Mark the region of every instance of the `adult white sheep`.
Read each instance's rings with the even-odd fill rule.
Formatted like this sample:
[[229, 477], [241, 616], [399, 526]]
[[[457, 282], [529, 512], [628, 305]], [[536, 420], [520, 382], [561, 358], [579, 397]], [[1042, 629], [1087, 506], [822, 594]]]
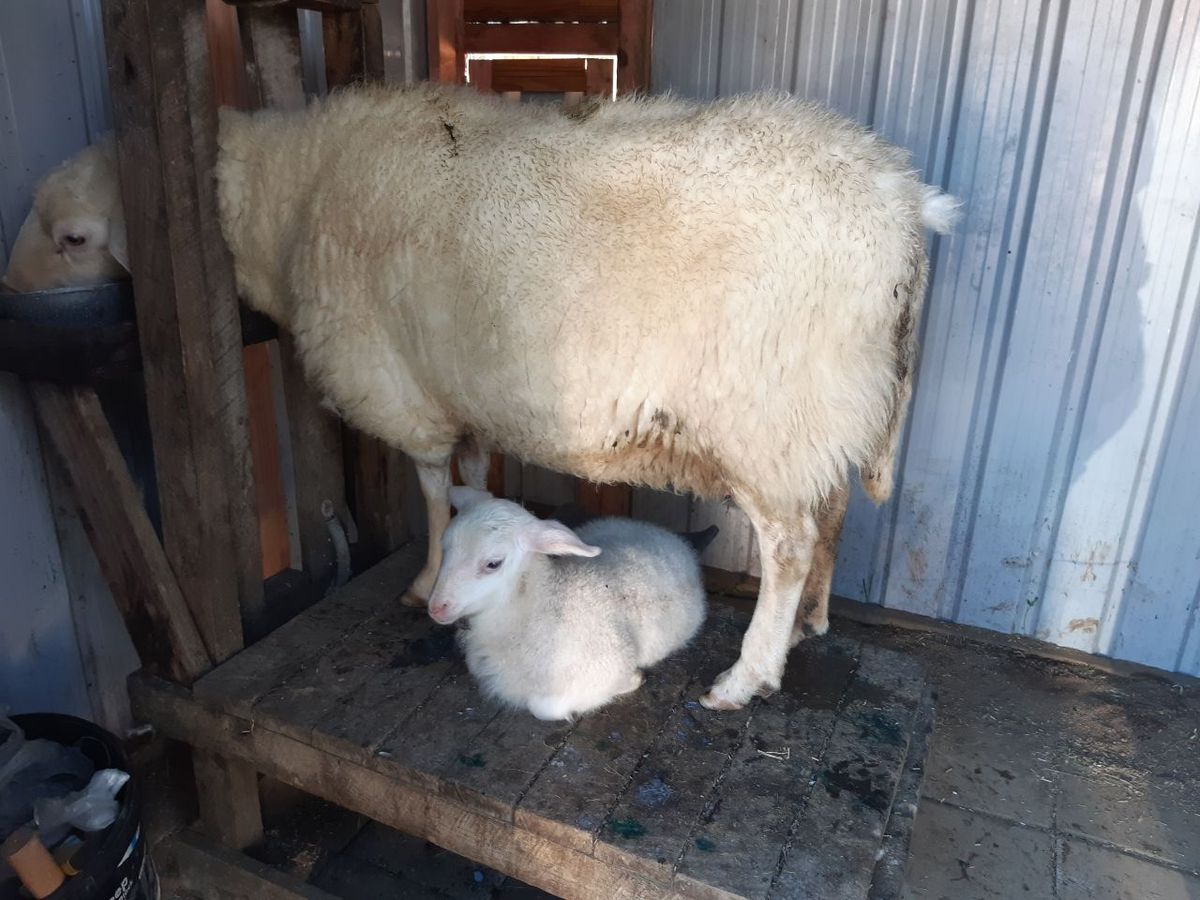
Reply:
[[[732, 709], [779, 685], [801, 596], [813, 557], [822, 501], [844, 489], [852, 465], [876, 501], [889, 495], [896, 444], [907, 403], [927, 265], [922, 226], [948, 230], [954, 202], [915, 178], [902, 151], [828, 111], [783, 97], [753, 97], [702, 105], [660, 98], [591, 105], [576, 112], [507, 104], [465, 89], [426, 86], [348, 90], [300, 113], [223, 114], [218, 174], [222, 224], [244, 298], [293, 332], [308, 374], [353, 425], [397, 445], [415, 459], [430, 515], [429, 559], [410, 590], [426, 600], [439, 567], [453, 449], [467, 439], [544, 466], [600, 482], [619, 481], [735, 499], [758, 533], [763, 573], [759, 600], [738, 659], [701, 700], [711, 708]], [[481, 487], [477, 452], [466, 469], [471, 484]]]
[[45, 175], [37, 186], [32, 207], [16, 237], [2, 284], [13, 291], [35, 291], [61, 287], [91, 285], [128, 276], [125, 227], [113, 138], [106, 135]]

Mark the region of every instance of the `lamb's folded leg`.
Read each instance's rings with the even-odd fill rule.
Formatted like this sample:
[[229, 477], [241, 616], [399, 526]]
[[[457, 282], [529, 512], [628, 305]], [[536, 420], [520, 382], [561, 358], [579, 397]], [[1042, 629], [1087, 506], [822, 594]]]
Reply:
[[409, 606], [424, 607], [432, 590], [442, 561], [442, 537], [450, 519], [449, 489], [451, 482], [449, 456], [443, 462], [434, 464], [417, 463], [418, 478], [427, 505], [429, 537], [426, 564], [401, 599], [402, 603]]

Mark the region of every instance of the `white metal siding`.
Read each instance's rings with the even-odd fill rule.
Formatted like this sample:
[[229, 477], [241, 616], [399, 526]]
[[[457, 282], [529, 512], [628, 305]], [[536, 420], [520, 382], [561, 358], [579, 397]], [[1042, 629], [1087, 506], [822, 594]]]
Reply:
[[[922, 358], [896, 497], [877, 511], [857, 492], [848, 518], [834, 588], [841, 595], [1200, 675], [1200, 514], [1200, 361], [1195, 359], [1200, 308], [1197, 212], [1200, 208], [1200, 2], [1112, 2], [833, 0], [655, 0], [654, 89], [707, 98], [761, 88], [784, 89], [824, 102], [913, 151], [915, 167], [966, 202], [964, 220], [955, 235], [931, 244], [934, 272], [924, 320]], [[754, 566], [747, 529], [739, 527], [717, 561]]]

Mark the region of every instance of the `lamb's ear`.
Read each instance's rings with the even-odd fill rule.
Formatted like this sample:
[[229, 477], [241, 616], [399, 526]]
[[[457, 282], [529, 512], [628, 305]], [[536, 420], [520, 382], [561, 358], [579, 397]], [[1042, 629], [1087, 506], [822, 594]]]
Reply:
[[535, 520], [523, 526], [519, 534], [519, 542], [530, 551], [550, 555], [566, 555], [586, 557], [594, 557], [600, 554], [601, 549], [583, 542], [575, 533], [560, 522], [549, 520]]
[[480, 503], [495, 499], [489, 492], [464, 486], [452, 486], [449, 491], [450, 504], [456, 510], [463, 512]]

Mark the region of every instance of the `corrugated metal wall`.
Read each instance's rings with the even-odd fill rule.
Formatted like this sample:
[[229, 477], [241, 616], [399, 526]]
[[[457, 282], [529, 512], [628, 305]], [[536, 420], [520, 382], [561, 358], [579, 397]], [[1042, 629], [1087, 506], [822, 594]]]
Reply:
[[[932, 244], [934, 274], [923, 325], [923, 353], [896, 498], [879, 511], [857, 494], [847, 524], [834, 588], [840, 595], [1200, 675], [1200, 361], [1196, 357], [1200, 304], [1197, 213], [1200, 208], [1200, 2], [1149, 0], [983, 0], [979, 2], [878, 0], [655, 0], [654, 87], [704, 99], [760, 88], [780, 88], [826, 103], [912, 150], [916, 168], [966, 201], [964, 222], [953, 237]], [[735, 544], [719, 548], [720, 561], [735, 568], [755, 565], [746, 530], [734, 528]]]
[[[9, 705], [15, 711], [52, 710], [92, 716], [108, 725], [117, 723], [99, 704], [87, 676], [129, 661], [129, 643], [103, 581], [80, 577], [83, 566], [96, 566], [61, 486], [44, 468], [36, 427], [26, 392], [14, 376], [0, 374], [0, 581], [0, 706]], [[33, 187], [45, 172], [80, 149], [108, 126], [108, 103], [97, 0], [47, 0], [37, 3], [0, 1], [0, 275], [6, 266], [9, 249], [29, 209]], [[85, 666], [82, 654], [105, 636], [112, 638], [99, 649], [105, 659]], [[129, 666], [113, 675], [119, 689]], [[60, 550], [60, 537], [71, 546]], [[62, 510], [53, 516], [52, 502]]]

